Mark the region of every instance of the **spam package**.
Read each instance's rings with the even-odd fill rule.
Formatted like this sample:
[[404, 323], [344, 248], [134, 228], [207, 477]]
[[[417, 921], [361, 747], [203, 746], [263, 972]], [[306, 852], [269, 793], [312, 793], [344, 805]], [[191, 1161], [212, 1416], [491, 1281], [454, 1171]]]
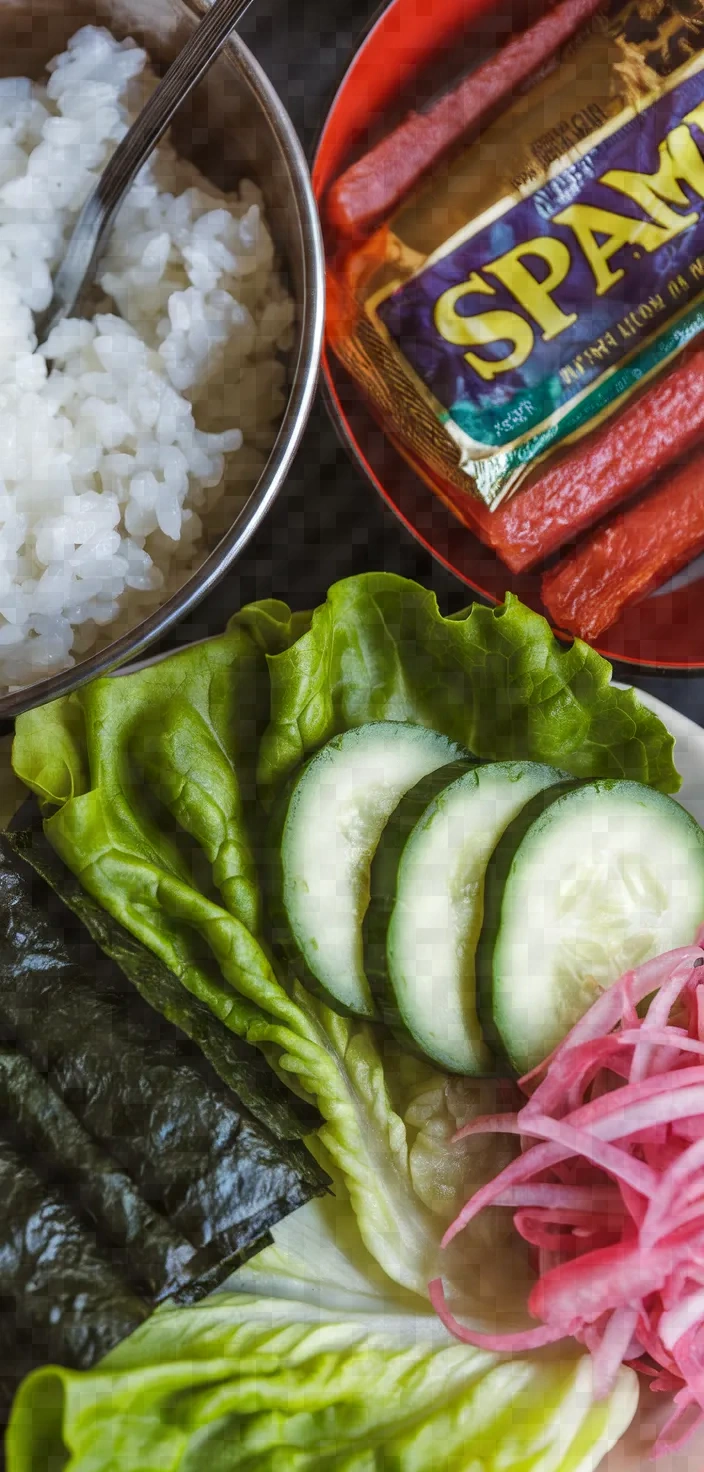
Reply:
[[561, 0], [423, 112], [414, 112], [334, 183], [326, 205], [337, 243], [331, 271], [331, 336], [335, 351], [364, 389], [395, 442], [425, 478], [517, 571], [541, 561], [687, 451], [704, 429], [698, 336], [704, 328], [704, 9], [698, 0], [639, 0], [598, 6], [593, 0]]

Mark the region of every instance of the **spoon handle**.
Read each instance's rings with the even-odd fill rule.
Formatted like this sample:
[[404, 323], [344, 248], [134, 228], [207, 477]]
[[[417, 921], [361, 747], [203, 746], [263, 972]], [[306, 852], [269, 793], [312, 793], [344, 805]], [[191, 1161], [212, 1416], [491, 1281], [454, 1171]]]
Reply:
[[199, 23], [116, 149], [82, 208], [60, 267], [56, 274], [52, 299], [45, 312], [37, 315], [36, 328], [39, 345], [45, 341], [53, 327], [76, 309], [84, 286], [91, 280], [99, 259], [103, 243], [117, 209], [137, 174], [168, 128], [180, 106], [211, 65], [252, 0], [216, 0]]

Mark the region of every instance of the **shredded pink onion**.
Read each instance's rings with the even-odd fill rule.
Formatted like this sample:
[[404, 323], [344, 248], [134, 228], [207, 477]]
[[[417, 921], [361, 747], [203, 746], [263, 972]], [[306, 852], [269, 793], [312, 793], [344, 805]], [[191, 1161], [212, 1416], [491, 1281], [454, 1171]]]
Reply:
[[[704, 925], [694, 946], [680, 948], [627, 973], [595, 1003], [550, 1057], [520, 1082], [528, 1101], [515, 1114], [499, 1114], [472, 1121], [457, 1133], [458, 1140], [482, 1133], [509, 1133], [521, 1138], [522, 1154], [467, 1202], [444, 1236], [444, 1247], [487, 1205], [513, 1209], [516, 1229], [535, 1250], [539, 1276], [526, 1305], [537, 1325], [508, 1334], [481, 1333], [460, 1323], [446, 1302], [441, 1278], [429, 1285], [432, 1304], [451, 1333], [464, 1342], [494, 1352], [523, 1352], [574, 1335], [593, 1355], [597, 1399], [610, 1394], [622, 1362], [649, 1378], [651, 1388], [674, 1395], [674, 1410], [655, 1446], [655, 1455], [681, 1446], [704, 1419], [704, 969]], [[650, 998], [643, 1018], [636, 1007]]]

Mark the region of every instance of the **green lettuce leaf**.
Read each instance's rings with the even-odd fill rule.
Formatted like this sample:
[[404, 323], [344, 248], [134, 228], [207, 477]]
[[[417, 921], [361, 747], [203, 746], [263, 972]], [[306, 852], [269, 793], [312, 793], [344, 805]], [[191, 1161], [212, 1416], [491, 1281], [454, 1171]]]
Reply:
[[25, 713], [21, 718], [21, 739], [13, 742], [12, 762], [17, 778], [33, 791], [43, 805], [54, 806], [87, 791], [90, 785], [90, 777], [82, 709], [78, 696], [72, 694]]
[[[88, 773], [89, 787], [67, 797], [44, 825], [47, 838], [90, 897], [148, 948], [235, 1034], [262, 1048], [279, 1073], [306, 1100], [317, 1105], [324, 1121], [319, 1139], [347, 1183], [366, 1244], [393, 1280], [420, 1294], [440, 1268], [439, 1239], [452, 1214], [448, 1204], [486, 1177], [489, 1158], [445, 1151], [453, 1126], [443, 1104], [441, 1165], [434, 1159], [428, 1121], [425, 1143], [421, 1128], [403, 1120], [407, 1092], [419, 1087], [428, 1073], [372, 1028], [339, 1017], [296, 982], [287, 990], [276, 974], [264, 944], [253, 933], [254, 907], [249, 908], [249, 928], [233, 890], [217, 883], [218, 862], [227, 844], [211, 841], [218, 814], [241, 877], [249, 848], [244, 818], [251, 814], [256, 737], [266, 724], [260, 710], [251, 733], [237, 736], [247, 704], [247, 684], [266, 672], [261, 646], [243, 629], [235, 626], [227, 635], [129, 676], [97, 681], [70, 698], [83, 720], [70, 722], [76, 745], [75, 765]], [[17, 721], [16, 769], [56, 805], [66, 788], [50, 787], [42, 745], [33, 747], [36, 722]], [[252, 613], [250, 623], [269, 646], [279, 647], [288, 626], [281, 604]], [[178, 797], [182, 777], [202, 795], [204, 766], [209, 786], [204, 817], [193, 802]], [[482, 1291], [490, 1305], [501, 1290], [502, 1273], [491, 1270], [481, 1278]], [[453, 1176], [440, 1218], [431, 1186], [444, 1172]], [[144, 750], [159, 741], [159, 792], [153, 771], [145, 777]], [[190, 747], [195, 712], [211, 729], [205, 747]], [[483, 1311], [471, 1273], [458, 1259], [458, 1277], [467, 1282], [472, 1308]], [[52, 730], [61, 714], [48, 707]], [[214, 744], [223, 760], [211, 761]], [[474, 1088], [477, 1112], [482, 1091]], [[32, 767], [39, 751], [42, 767]]]
[[[265, 988], [271, 968], [253, 934], [259, 929], [259, 892], [245, 816], [254, 806], [256, 749], [268, 708], [268, 679], [263, 652], [243, 630], [234, 629], [222, 637], [191, 648], [126, 677], [100, 679], [67, 698], [18, 719], [12, 760], [18, 776], [55, 815], [46, 822], [46, 834], [87, 891], [177, 975], [186, 987], [243, 1037], [263, 1014], [226, 981], [199, 930], [224, 913], [230, 952], [239, 974], [260, 974]], [[56, 736], [56, 759], [52, 764], [51, 747]]]
[[41, 831], [33, 827], [31, 831], [9, 833], [5, 836], [16, 852], [28, 863], [63, 903], [56, 920], [65, 926], [65, 905], [78, 919], [104, 956], [113, 961], [153, 1010], [167, 1020], [196, 1044], [219, 1076], [235, 1095], [279, 1140], [297, 1140], [319, 1124], [318, 1111], [304, 1105], [274, 1075], [260, 1051], [247, 1046], [204, 1005], [181, 985], [174, 973], [88, 894], [60, 859]]
[[540, 759], [584, 776], [628, 775], [670, 792], [678, 787], [669, 732], [635, 697], [610, 686], [610, 667], [583, 644], [562, 649], [542, 620], [511, 598], [498, 611], [476, 607], [456, 619], [441, 618], [434, 597], [413, 583], [381, 574], [341, 582], [311, 617], [272, 600], [242, 609], [223, 636], [120, 679], [103, 679], [17, 722], [14, 769], [46, 806], [45, 834], [88, 895], [150, 950], [233, 1032], [261, 1049], [280, 1077], [321, 1112], [323, 1124], [308, 1144], [350, 1207], [344, 1223], [323, 1204], [292, 1266], [293, 1238], [281, 1238], [236, 1283], [241, 1293], [188, 1312], [160, 1313], [85, 1379], [51, 1369], [29, 1380], [17, 1402], [11, 1435], [12, 1472], [45, 1465], [100, 1472], [115, 1465], [195, 1471], [202, 1465], [279, 1472], [308, 1467], [425, 1472], [430, 1464], [450, 1471], [587, 1472], [631, 1417], [636, 1390], [626, 1371], [609, 1406], [593, 1406], [585, 1359], [495, 1363], [449, 1340], [427, 1306], [427, 1283], [442, 1272], [454, 1310], [482, 1324], [513, 1326], [531, 1276], [506, 1213], [484, 1214], [445, 1254], [439, 1240], [460, 1203], [503, 1163], [495, 1140], [450, 1144], [459, 1124], [502, 1105], [499, 1083], [451, 1079], [407, 1054], [382, 1028], [339, 1016], [275, 966], [269, 952], [255, 869], [267, 821], [259, 798], [273, 796], [301, 760], [337, 732], [371, 719], [403, 719], [434, 727], [485, 757]]
[[[100, 680], [44, 711], [48, 734], [61, 732], [54, 772], [40, 712], [17, 722], [15, 770], [55, 810], [44, 826], [49, 840], [87, 892], [170, 968], [234, 1033], [261, 1047], [280, 1075], [324, 1116], [319, 1140], [346, 1183], [364, 1242], [391, 1279], [419, 1294], [440, 1268], [439, 1240], [458, 1203], [497, 1167], [496, 1151], [471, 1142], [463, 1151], [448, 1148], [457, 1124], [491, 1106], [491, 1085], [459, 1084], [414, 1062], [381, 1030], [338, 1016], [295, 981], [281, 982], [262, 938], [252, 857], [260, 837], [253, 776], [258, 742], [260, 771], [269, 789], [285, 779], [296, 762], [336, 731], [371, 718], [403, 718], [432, 725], [484, 756], [531, 756], [587, 773], [636, 775], [668, 788], [676, 785], [668, 731], [634, 697], [609, 686], [609, 666], [584, 646], [561, 650], [542, 620], [511, 599], [500, 611], [478, 608], [457, 619], [442, 619], [433, 596], [413, 583], [381, 574], [338, 583], [315, 615], [296, 616], [273, 599], [241, 611], [222, 638], [191, 648], [130, 676]], [[507, 1230], [486, 1218], [456, 1256], [444, 1254], [441, 1267], [458, 1300], [479, 1320], [499, 1314], [507, 1281], [514, 1304], [519, 1297], [521, 1263], [506, 1274], [500, 1251], [485, 1250]]]
[[171, 841], [169, 831], [175, 824], [205, 852], [211, 867], [211, 883], [226, 907], [254, 932], [258, 927], [258, 892], [252, 856], [243, 821], [243, 802], [254, 798], [252, 761], [267, 703], [266, 677], [261, 654], [241, 630], [181, 652], [126, 678], [98, 680], [70, 696], [30, 713], [19, 721], [13, 756], [16, 773], [48, 807], [71, 801], [87, 820], [99, 791], [107, 834], [113, 843], [155, 858], [178, 877], [190, 883], [194, 877], [187, 850]]
[[[330, 588], [326, 603], [314, 613], [309, 631], [270, 658], [272, 719], [261, 745], [259, 775], [264, 792], [278, 787], [305, 756], [338, 733], [369, 720], [406, 720], [435, 728], [482, 757], [493, 759], [529, 759], [553, 764], [582, 778], [629, 777], [666, 792], [677, 792], [680, 783], [672, 759], [673, 740], [659, 719], [642, 705], [634, 691], [613, 688], [610, 664], [579, 640], [566, 649], [553, 636], [546, 621], [510, 595], [498, 609], [474, 605], [465, 613], [449, 619], [440, 615], [434, 593], [392, 574], [377, 573], [348, 578]], [[230, 623], [251, 625], [253, 609], [246, 609]]]
[[624, 1369], [609, 1400], [597, 1405], [592, 1398], [590, 1360], [578, 1354], [507, 1361], [455, 1343], [422, 1301], [392, 1287], [360, 1244], [353, 1216], [342, 1200], [311, 1203], [274, 1229], [274, 1243], [231, 1279], [229, 1289], [190, 1309], [162, 1309], [87, 1375], [50, 1367], [27, 1378], [16, 1399], [7, 1440], [8, 1472], [102, 1472], [119, 1467], [151, 1472], [343, 1472], [555, 1472], [591, 1472], [632, 1420], [637, 1401], [636, 1376]]
[[[448, 1151], [449, 1140], [460, 1122], [490, 1106], [491, 1083], [458, 1085], [409, 1058], [379, 1030], [335, 1013], [294, 981], [289, 994], [279, 982], [264, 951], [238, 920], [174, 877], [144, 866], [141, 870], [103, 849], [100, 861], [78, 871], [82, 882], [111, 911], [124, 910], [127, 898], [132, 929], [137, 929], [147, 884], [154, 914], [161, 913], [164, 932], [172, 916], [188, 923], [191, 933], [207, 945], [220, 970], [219, 992], [206, 998], [229, 1028], [265, 1049], [276, 1070], [320, 1110], [323, 1120], [317, 1139], [345, 1180], [365, 1244], [391, 1279], [422, 1295], [441, 1269], [452, 1283], [455, 1294], [476, 1317], [494, 1321], [502, 1306], [513, 1322], [515, 1296], [527, 1286], [527, 1269], [521, 1281], [519, 1261], [508, 1276], [495, 1241], [483, 1273], [475, 1271], [487, 1248], [485, 1218], [463, 1240], [461, 1253], [440, 1255], [439, 1240], [452, 1215], [452, 1209], [496, 1169], [496, 1155], [469, 1145], [464, 1150]], [[46, 827], [60, 854], [72, 836], [70, 803]]]

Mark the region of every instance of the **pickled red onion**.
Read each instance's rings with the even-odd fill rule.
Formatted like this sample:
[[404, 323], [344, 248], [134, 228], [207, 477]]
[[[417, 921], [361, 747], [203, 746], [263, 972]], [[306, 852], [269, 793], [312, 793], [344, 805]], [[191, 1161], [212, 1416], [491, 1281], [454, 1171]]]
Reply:
[[[648, 1377], [652, 1389], [674, 1393], [674, 1410], [655, 1447], [655, 1454], [681, 1445], [704, 1420], [704, 969], [704, 926], [695, 945], [675, 950], [626, 974], [596, 1002], [547, 1060], [520, 1082], [528, 1100], [515, 1114], [499, 1114], [472, 1121], [457, 1133], [456, 1140], [482, 1133], [510, 1133], [521, 1137], [522, 1154], [467, 1202], [444, 1236], [444, 1247], [487, 1205], [512, 1208], [517, 1231], [537, 1250], [539, 1276], [526, 1305], [536, 1325], [508, 1334], [479, 1332], [460, 1323], [446, 1302], [441, 1278], [430, 1284], [430, 1300], [449, 1330], [465, 1343], [496, 1352], [523, 1352], [572, 1336], [588, 1347], [594, 1360], [596, 1397], [609, 1395], [622, 1362]], [[635, 1009], [649, 998], [643, 1018]]]

